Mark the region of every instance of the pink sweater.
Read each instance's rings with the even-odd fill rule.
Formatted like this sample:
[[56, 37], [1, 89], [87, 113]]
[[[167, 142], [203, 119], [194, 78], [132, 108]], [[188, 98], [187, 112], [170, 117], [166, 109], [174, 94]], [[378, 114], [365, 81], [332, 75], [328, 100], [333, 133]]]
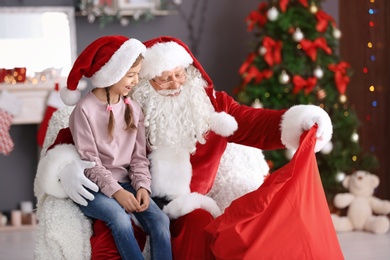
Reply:
[[87, 177], [98, 185], [102, 193], [111, 198], [116, 191], [123, 188], [117, 182], [131, 182], [136, 191], [141, 187], [150, 191], [151, 176], [149, 170], [149, 162], [146, 156], [146, 144], [145, 137], [144, 116], [139, 105], [133, 101], [130, 103], [132, 110], [136, 130], [124, 130], [125, 126], [124, 114], [126, 106], [123, 100], [111, 106], [115, 120], [115, 127], [113, 133], [113, 141], [109, 140], [108, 128], [109, 112], [106, 111], [106, 105], [99, 101], [91, 91], [78, 102], [69, 119], [69, 127], [72, 134], [75, 146], [80, 155], [82, 160], [92, 161], [96, 163], [96, 166], [85, 171]]

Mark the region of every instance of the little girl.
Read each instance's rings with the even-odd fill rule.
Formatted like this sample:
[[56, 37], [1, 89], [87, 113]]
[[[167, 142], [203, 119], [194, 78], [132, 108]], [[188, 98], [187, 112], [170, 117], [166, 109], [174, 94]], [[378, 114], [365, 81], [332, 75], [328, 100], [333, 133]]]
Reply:
[[[140, 70], [145, 47], [140, 41], [120, 36], [105, 36], [94, 41], [82, 52], [75, 62], [68, 78], [67, 87], [61, 90], [61, 97], [67, 105], [76, 105], [69, 119], [69, 126], [77, 150], [83, 160], [95, 162], [95, 166], [85, 170], [85, 175], [99, 186], [100, 191], [96, 192], [90, 191], [96, 197], [85, 206], [79, 205], [83, 213], [91, 218], [103, 220], [111, 230], [117, 247], [122, 259], [143, 259], [142, 253], [135, 238], [130, 217], [132, 213], [146, 233], [150, 235], [151, 259], [172, 259], [171, 250], [169, 224], [169, 219], [150, 198], [151, 176], [149, 170], [149, 162], [146, 155], [144, 116], [139, 105], [127, 96], [129, 92], [138, 82], [138, 74]], [[92, 83], [95, 88], [79, 101], [80, 95], [76, 88], [82, 76], [90, 78]]]

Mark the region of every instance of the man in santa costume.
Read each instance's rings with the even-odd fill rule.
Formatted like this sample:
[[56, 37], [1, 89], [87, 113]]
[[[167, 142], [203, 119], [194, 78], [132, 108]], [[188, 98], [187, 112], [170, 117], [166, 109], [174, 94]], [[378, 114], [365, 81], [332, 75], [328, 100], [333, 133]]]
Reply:
[[[227, 93], [215, 90], [210, 78], [185, 44], [179, 40], [171, 37], [160, 37], [144, 43], [147, 47], [140, 76], [141, 80], [131, 95], [142, 106], [145, 116], [146, 135], [150, 154], [152, 181], [152, 195], [171, 219], [172, 246], [174, 259], [214, 259], [210, 244], [212, 239], [204, 229], [216, 218], [223, 214], [214, 201], [206, 195], [212, 188], [220, 161], [228, 142], [250, 146], [265, 150], [287, 148], [295, 150], [299, 147], [301, 134], [315, 125], [317, 141], [314, 148], [317, 153], [332, 137], [332, 124], [328, 115], [322, 108], [312, 105], [298, 105], [285, 110], [275, 110], [254, 108], [238, 104]], [[94, 185], [88, 181], [84, 175], [84, 165], [74, 156], [64, 157], [58, 167], [58, 177], [69, 197], [79, 204], [85, 204], [94, 197], [84, 187], [95, 189]], [[92, 239], [92, 259], [117, 259], [118, 255], [107, 227], [98, 222], [94, 226], [94, 235]], [[71, 140], [68, 133], [61, 131], [56, 140], [46, 154], [53, 154]]]

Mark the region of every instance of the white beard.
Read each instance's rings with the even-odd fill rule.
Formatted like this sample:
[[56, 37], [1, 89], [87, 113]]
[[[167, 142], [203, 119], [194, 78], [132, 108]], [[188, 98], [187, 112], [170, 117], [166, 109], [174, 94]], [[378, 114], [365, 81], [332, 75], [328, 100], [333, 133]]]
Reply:
[[175, 219], [198, 208], [202, 208], [208, 211], [215, 217], [219, 216], [221, 212], [215, 201], [209, 197], [195, 192], [191, 192], [190, 185], [192, 174], [192, 166], [190, 160], [190, 154], [195, 152], [197, 142], [205, 144], [205, 135], [210, 129], [210, 117], [216, 113], [204, 88], [207, 84], [197, 69], [191, 66], [187, 70], [187, 78], [186, 83], [182, 85], [182, 92], [177, 96], [168, 96], [159, 94], [147, 80], [141, 80], [132, 93], [132, 98], [140, 104], [145, 115], [144, 123], [146, 128], [146, 134], [148, 145], [152, 150], [149, 156], [151, 164], [150, 171], [153, 179], [151, 187], [154, 196], [171, 200], [168, 204], [164, 206], [163, 210], [171, 219]]
[[187, 78], [186, 83], [182, 85], [183, 89], [178, 96], [165, 96], [158, 93], [153, 88], [148, 80], [141, 80], [134, 90], [132, 94], [133, 99], [141, 105], [145, 116], [146, 135], [149, 148], [155, 150], [160, 146], [169, 147], [182, 150], [183, 149], [191, 153], [195, 152], [197, 142], [201, 143], [205, 143], [204, 135], [210, 130], [210, 122], [209, 124], [210, 115], [214, 110], [204, 88], [207, 84], [202, 77], [199, 71], [191, 65], [187, 70]]

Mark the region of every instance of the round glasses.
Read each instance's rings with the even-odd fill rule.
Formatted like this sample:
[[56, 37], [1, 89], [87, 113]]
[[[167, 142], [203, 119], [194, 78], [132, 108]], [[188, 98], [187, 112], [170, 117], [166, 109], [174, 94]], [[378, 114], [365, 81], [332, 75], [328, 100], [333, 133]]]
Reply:
[[[162, 89], [167, 89], [173, 87], [176, 82], [180, 84], [183, 84], [186, 79], [187, 75], [186, 76], [186, 71], [184, 71], [179, 74], [175, 75], [173, 80], [162, 80], [158, 78], [155, 78], [151, 80]], [[159, 81], [161, 82], [158, 82]]]

